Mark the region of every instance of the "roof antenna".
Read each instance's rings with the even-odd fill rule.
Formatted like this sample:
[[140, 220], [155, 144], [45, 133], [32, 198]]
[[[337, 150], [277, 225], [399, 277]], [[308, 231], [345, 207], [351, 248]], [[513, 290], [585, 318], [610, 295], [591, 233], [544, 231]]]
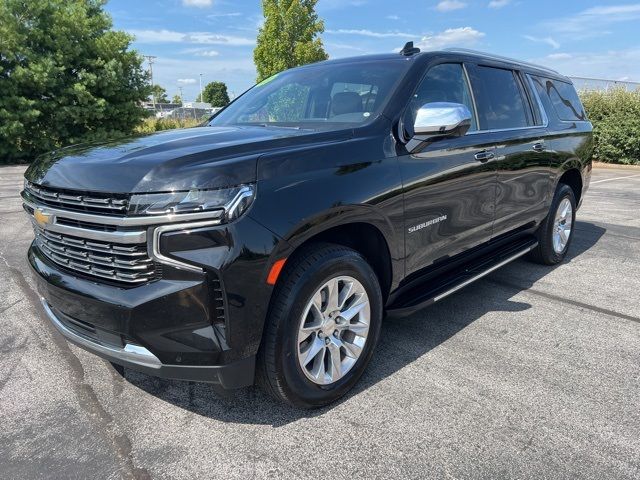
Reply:
[[408, 56], [419, 53], [421, 51], [420, 48], [414, 47], [413, 41], [408, 41], [410, 42], [407, 42], [399, 53], [404, 56]]

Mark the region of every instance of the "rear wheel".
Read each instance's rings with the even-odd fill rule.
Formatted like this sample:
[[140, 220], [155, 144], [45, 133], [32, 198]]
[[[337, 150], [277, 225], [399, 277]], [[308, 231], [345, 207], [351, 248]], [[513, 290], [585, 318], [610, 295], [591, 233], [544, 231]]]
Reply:
[[563, 184], [559, 184], [555, 194], [551, 205], [549, 214], [541, 224], [536, 234], [538, 238], [538, 246], [530, 253], [530, 258], [536, 262], [548, 265], [553, 265], [559, 263], [565, 258], [571, 242], [574, 228], [576, 208], [576, 203], [575, 196], [572, 189], [567, 185]]
[[320, 244], [307, 247], [290, 260], [276, 288], [259, 356], [258, 382], [276, 398], [302, 408], [320, 407], [338, 399], [354, 386], [369, 362], [378, 339], [382, 317], [382, 298], [377, 277], [367, 262], [358, 252], [338, 245]]

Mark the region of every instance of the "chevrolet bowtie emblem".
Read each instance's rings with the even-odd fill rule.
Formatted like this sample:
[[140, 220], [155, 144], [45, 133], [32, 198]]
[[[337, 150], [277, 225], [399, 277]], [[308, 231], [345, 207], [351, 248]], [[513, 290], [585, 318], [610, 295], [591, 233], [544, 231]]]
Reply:
[[38, 208], [37, 207], [34, 211], [34, 218], [37, 223], [42, 227], [53, 222], [53, 215], [45, 213], [45, 212]]

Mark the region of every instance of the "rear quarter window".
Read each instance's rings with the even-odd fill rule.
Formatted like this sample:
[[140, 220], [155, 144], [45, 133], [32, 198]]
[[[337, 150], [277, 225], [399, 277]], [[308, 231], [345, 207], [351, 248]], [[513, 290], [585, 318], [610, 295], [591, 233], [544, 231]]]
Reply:
[[559, 119], [565, 121], [586, 121], [587, 117], [577, 93], [573, 85], [565, 82], [534, 76], [533, 82], [540, 96], [547, 96], [550, 100]]

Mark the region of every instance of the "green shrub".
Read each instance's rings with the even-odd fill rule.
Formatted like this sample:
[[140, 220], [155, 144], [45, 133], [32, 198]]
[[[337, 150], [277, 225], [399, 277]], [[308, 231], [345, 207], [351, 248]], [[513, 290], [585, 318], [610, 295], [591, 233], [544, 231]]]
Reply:
[[131, 133], [145, 113], [140, 105], [149, 93], [146, 73], [142, 64], [143, 58], [129, 48], [133, 38], [125, 32], [113, 30], [111, 18], [103, 9], [105, 1], [100, 0], [0, 0], [0, 164], [8, 163], [29, 162], [39, 154], [67, 145], [89, 141], [102, 140]]
[[202, 123], [201, 120], [187, 119], [159, 119], [154, 117], [144, 119], [135, 129], [135, 133], [151, 133], [164, 130], [173, 129], [194, 127]]
[[640, 90], [630, 92], [623, 89], [616, 89], [605, 92], [598, 91], [582, 92], [580, 96], [594, 129], [593, 159], [599, 161], [610, 163], [633, 164], [640, 164]]

